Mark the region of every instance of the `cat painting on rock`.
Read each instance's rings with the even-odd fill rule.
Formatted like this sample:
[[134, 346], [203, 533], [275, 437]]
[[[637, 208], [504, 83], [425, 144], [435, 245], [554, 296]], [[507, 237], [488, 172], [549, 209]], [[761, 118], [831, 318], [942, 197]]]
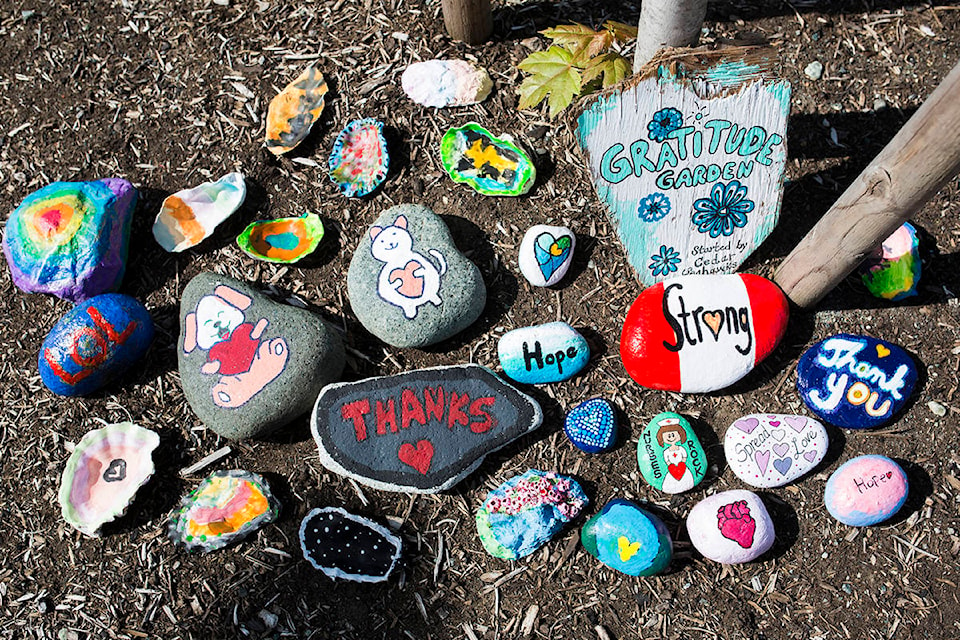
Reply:
[[414, 241], [407, 228], [407, 218], [401, 215], [396, 218], [392, 225], [384, 227], [374, 226], [369, 230], [372, 242], [370, 251], [375, 259], [383, 263], [378, 279], [378, 294], [385, 301], [402, 309], [406, 319], [416, 319], [419, 307], [427, 303], [440, 306], [442, 302], [440, 296], [441, 279], [447, 270], [446, 258], [434, 248], [427, 251], [438, 262], [439, 268], [424, 255], [413, 250]]

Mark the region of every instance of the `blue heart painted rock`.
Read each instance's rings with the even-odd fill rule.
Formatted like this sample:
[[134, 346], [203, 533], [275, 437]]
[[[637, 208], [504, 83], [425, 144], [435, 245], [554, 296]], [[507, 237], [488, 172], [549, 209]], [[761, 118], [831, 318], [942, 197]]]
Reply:
[[532, 285], [540, 287], [551, 286], [561, 280], [568, 270], [571, 263], [576, 243], [575, 235], [569, 228], [560, 226], [536, 225], [527, 231], [520, 246], [518, 261], [521, 272]]
[[617, 425], [614, 408], [607, 400], [600, 398], [593, 398], [578, 405], [568, 412], [565, 419], [564, 432], [573, 444], [579, 449], [587, 453], [597, 453], [605, 451], [611, 448], [616, 441]]
[[900, 347], [871, 337], [846, 334], [838, 334], [815, 344], [802, 355], [797, 366], [798, 377], [797, 386], [803, 401], [819, 418], [840, 427], [854, 429], [877, 427], [887, 423], [906, 403], [917, 380], [916, 366], [911, 357]]
[[631, 576], [650, 576], [663, 571], [670, 563], [672, 556], [672, 542], [669, 532], [663, 522], [655, 515], [626, 500], [616, 499], [608, 503], [600, 512], [586, 523], [581, 531], [581, 541], [586, 551], [609, 567]]

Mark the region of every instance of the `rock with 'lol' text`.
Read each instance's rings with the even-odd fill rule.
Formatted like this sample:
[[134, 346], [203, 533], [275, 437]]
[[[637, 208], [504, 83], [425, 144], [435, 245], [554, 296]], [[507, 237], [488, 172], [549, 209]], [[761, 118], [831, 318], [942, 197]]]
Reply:
[[121, 294], [109, 293], [95, 296], [78, 304], [64, 315], [51, 329], [42, 344], [38, 360], [39, 373], [45, 386], [56, 394], [66, 396], [80, 396], [92, 393], [120, 375], [140, 360], [150, 346], [154, 333], [154, 325], [149, 313], [135, 298]]
[[617, 422], [615, 410], [612, 404], [603, 398], [594, 398], [577, 405], [566, 414], [564, 425], [564, 432], [568, 438], [577, 448], [586, 453], [599, 453], [610, 449], [615, 444], [617, 435]]
[[863, 455], [850, 460], [837, 469], [830, 477], [825, 488], [824, 502], [830, 514], [839, 521], [850, 526], [867, 526], [883, 522], [897, 513], [906, 501], [909, 491], [908, 479], [901, 466], [889, 458], [879, 455]]
[[307, 136], [323, 110], [328, 87], [321, 72], [311, 65], [307, 67], [299, 77], [284, 88], [271, 102], [268, 109], [264, 144], [270, 152], [276, 155], [284, 154], [299, 145]]
[[517, 382], [533, 384], [556, 382], [566, 380], [577, 374], [588, 363], [590, 356], [590, 348], [583, 336], [565, 322], [552, 322], [546, 324], [520, 328], [508, 332], [502, 336], [498, 342], [498, 357], [505, 374]]
[[288, 264], [297, 262], [314, 251], [324, 235], [324, 228], [320, 217], [313, 213], [307, 212], [297, 217], [288, 217], [265, 221], [256, 221], [247, 226], [237, 239], [238, 246], [248, 255], [254, 258], [269, 262]]
[[892, 343], [870, 337], [838, 333], [811, 346], [800, 358], [797, 365], [797, 388], [805, 404], [819, 417], [827, 422], [843, 428], [856, 429], [877, 427], [888, 423], [907, 402], [917, 380], [917, 367], [907, 352]]
[[576, 241], [575, 235], [569, 228], [561, 226], [535, 225], [526, 232], [520, 246], [518, 260], [520, 271], [532, 286], [543, 287], [552, 286], [560, 281], [567, 272], [572, 262]]
[[824, 459], [828, 446], [828, 438], [826, 430], [820, 422], [806, 416], [774, 414], [751, 414], [738, 419], [727, 429], [724, 439], [724, 451], [729, 466], [736, 476], [749, 485], [760, 488], [772, 488], [787, 484], [809, 473]]
[[649, 576], [662, 572], [669, 564], [672, 558], [673, 546], [669, 531], [658, 516], [626, 500], [616, 499], [607, 503], [602, 510], [585, 524], [581, 531], [581, 542], [588, 553], [613, 569], [632, 576]]
[[432, 493], [450, 488], [480, 465], [484, 457], [541, 425], [542, 410], [535, 400], [512, 387], [486, 368], [472, 364], [410, 371], [400, 374], [326, 386], [317, 398], [311, 421], [313, 435], [319, 450], [320, 462], [329, 469], [378, 489], [427, 493]]
[[686, 521], [688, 534], [694, 547], [706, 558], [725, 564], [736, 564], [749, 562], [759, 557], [771, 548], [775, 540], [775, 532], [773, 522], [760, 498], [755, 493], [744, 490], [732, 490], [713, 495], [696, 504], [690, 512]]
[[495, 557], [511, 560], [526, 556], [534, 552], [556, 535], [566, 524], [575, 518], [589, 501], [579, 484], [574, 479], [551, 472], [529, 470], [524, 474], [513, 477], [489, 493], [476, 513], [476, 524], [479, 536], [486, 551]]
[[407, 204], [393, 207], [382, 213], [361, 240], [351, 260], [347, 276], [347, 288], [352, 309], [363, 326], [383, 341], [396, 347], [422, 347], [439, 342], [463, 330], [478, 318], [486, 303], [486, 289], [479, 269], [457, 249], [444, 221], [425, 206]]
[[469, 123], [461, 127], [448, 129], [441, 141], [441, 161], [446, 171], [455, 182], [467, 184], [481, 194], [495, 196], [515, 196], [527, 193], [535, 183], [536, 169], [530, 157], [507, 135], [498, 138], [477, 123]]
[[692, 393], [707, 392], [725, 388], [740, 380], [773, 351], [785, 333], [789, 312], [787, 299], [776, 284], [761, 277], [749, 274], [703, 276], [683, 276], [654, 285], [643, 291], [633, 303], [624, 322], [620, 345], [620, 353], [626, 370], [637, 383], [649, 388]]
[[860, 268], [862, 281], [872, 295], [876, 297], [896, 301], [917, 295], [917, 287], [921, 274], [921, 261], [919, 253], [919, 241], [916, 230], [908, 221], [890, 235], [875, 252], [864, 261]]
[[688, 491], [701, 482], [705, 476], [707, 467], [706, 454], [690, 423], [678, 413], [665, 412], [654, 417], [641, 434], [637, 448], [637, 455], [639, 470], [646, 481], [652, 486], [666, 493], [674, 494]]
[[344, 348], [338, 335], [316, 314], [309, 310], [274, 302], [248, 285], [225, 276], [202, 271], [189, 282], [181, 299], [178, 365], [186, 399], [202, 422], [221, 436], [238, 439], [264, 436], [309, 411], [317, 395], [326, 384], [338, 380], [344, 365]]
[[55, 182], [28, 195], [7, 220], [2, 245], [14, 284], [25, 292], [47, 293], [75, 302], [117, 289], [123, 277], [126, 265], [131, 224], [138, 193], [130, 182], [116, 177], [87, 182]]
[[311, 510], [302, 521], [299, 534], [303, 554], [313, 567], [321, 571], [330, 578], [371, 583], [386, 581], [398, 562], [402, 547], [402, 540], [384, 527], [369, 519], [349, 513], [342, 508], [326, 507]]
[[211, 235], [217, 226], [235, 212], [242, 204], [246, 195], [246, 185], [242, 174], [233, 171], [216, 181], [206, 182], [196, 187], [185, 189], [167, 197], [163, 202], [153, 227], [153, 234], [157, 242], [168, 252], [181, 252], [198, 244]]
[[462, 60], [451, 59], [449, 60], [431, 60], [415, 63], [406, 68], [401, 77], [401, 85], [404, 92], [411, 100], [424, 106], [439, 108], [463, 106], [479, 103], [486, 99], [492, 89], [493, 83], [487, 71]]
[[385, 179], [389, 170], [389, 154], [386, 141], [383, 135], [383, 123], [371, 118], [351, 121], [337, 137], [328, 160], [329, 177], [338, 187], [344, 195], [351, 197], [365, 196], [375, 190]]

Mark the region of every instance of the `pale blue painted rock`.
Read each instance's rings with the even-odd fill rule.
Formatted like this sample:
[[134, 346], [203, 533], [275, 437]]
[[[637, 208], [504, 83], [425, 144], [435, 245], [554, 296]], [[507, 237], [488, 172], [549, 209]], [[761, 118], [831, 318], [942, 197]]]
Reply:
[[834, 472], [829, 479], [825, 489], [824, 502], [830, 514], [839, 521], [850, 526], [869, 526], [889, 519], [903, 506], [909, 492], [909, 484], [906, 474], [898, 464], [889, 458], [879, 455], [863, 455], [848, 461]]
[[896, 301], [917, 295], [917, 287], [921, 274], [921, 261], [919, 253], [919, 242], [915, 228], [908, 221], [890, 235], [873, 254], [865, 260], [860, 269], [862, 281], [872, 295], [876, 297]]
[[761, 488], [771, 488], [788, 484], [813, 470], [824, 458], [828, 445], [828, 434], [821, 422], [805, 416], [774, 414], [751, 414], [736, 420], [727, 430], [724, 439], [725, 455], [729, 466], [736, 476], [749, 485]]
[[632, 576], [649, 576], [662, 572], [669, 564], [672, 557], [672, 541], [668, 530], [663, 522], [655, 515], [626, 500], [616, 499], [607, 503], [602, 510], [585, 524], [581, 531], [581, 542], [588, 553], [613, 569]]
[[666, 493], [674, 494], [688, 491], [701, 482], [705, 476], [707, 468], [706, 454], [694, 431], [687, 420], [677, 413], [665, 412], [654, 417], [641, 434], [637, 449], [638, 466], [645, 480], [652, 486]]
[[695, 548], [706, 558], [725, 564], [736, 564], [749, 562], [759, 557], [771, 548], [775, 540], [774, 524], [760, 498], [755, 493], [744, 490], [732, 490], [713, 495], [699, 502], [690, 512], [686, 521], [688, 533]]
[[530, 284], [539, 287], [551, 286], [559, 282], [567, 272], [572, 262], [576, 243], [576, 236], [569, 228], [561, 226], [535, 225], [526, 232], [519, 248], [518, 263], [521, 272]]
[[498, 342], [498, 356], [505, 374], [517, 382], [534, 384], [556, 382], [566, 380], [577, 374], [589, 362], [590, 352], [589, 345], [580, 333], [564, 322], [554, 322], [545, 324], [515, 329], [503, 335]]
[[66, 396], [80, 396], [92, 393], [139, 361], [149, 347], [154, 334], [154, 324], [146, 308], [131, 296], [109, 293], [95, 296], [79, 304], [65, 314], [52, 328], [42, 344], [39, 356], [39, 370], [43, 383], [56, 394]]
[[487, 552], [495, 557], [512, 560], [526, 556], [536, 551], [559, 532], [563, 526], [575, 518], [589, 501], [579, 484], [574, 479], [551, 472], [545, 472], [532, 469], [523, 474], [513, 477], [488, 494], [476, 514], [476, 526], [482, 543]]
[[570, 441], [579, 449], [587, 453], [599, 453], [609, 449], [615, 444], [617, 433], [617, 424], [615, 411], [611, 403], [601, 398], [593, 398], [578, 405], [568, 412], [565, 419], [564, 431]]
[[854, 429], [877, 427], [887, 423], [907, 402], [917, 379], [916, 366], [911, 357], [901, 348], [888, 342], [865, 336], [839, 334], [823, 340], [809, 348], [801, 357], [797, 366], [797, 387], [804, 402], [819, 418], [840, 427]]

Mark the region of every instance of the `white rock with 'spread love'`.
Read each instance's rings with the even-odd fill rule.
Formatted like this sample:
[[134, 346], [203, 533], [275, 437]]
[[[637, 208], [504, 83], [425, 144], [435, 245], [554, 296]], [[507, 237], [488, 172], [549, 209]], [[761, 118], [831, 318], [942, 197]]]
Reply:
[[563, 226], [535, 225], [526, 232], [520, 246], [518, 260], [520, 270], [523, 275], [533, 286], [542, 287], [551, 286], [559, 282], [565, 275], [571, 265], [576, 244], [576, 237], [570, 229]]
[[824, 458], [828, 444], [828, 437], [824, 426], [816, 420], [805, 416], [773, 414], [751, 414], [735, 421], [727, 430], [724, 440], [725, 456], [732, 471], [744, 482], [755, 487], [770, 488], [788, 484], [813, 470]]
[[692, 544], [705, 557], [724, 564], [735, 564], [749, 562], [757, 558], [771, 548], [775, 539], [774, 525], [762, 501], [755, 493], [744, 490], [732, 490], [710, 496], [694, 506], [686, 520], [687, 528]]

